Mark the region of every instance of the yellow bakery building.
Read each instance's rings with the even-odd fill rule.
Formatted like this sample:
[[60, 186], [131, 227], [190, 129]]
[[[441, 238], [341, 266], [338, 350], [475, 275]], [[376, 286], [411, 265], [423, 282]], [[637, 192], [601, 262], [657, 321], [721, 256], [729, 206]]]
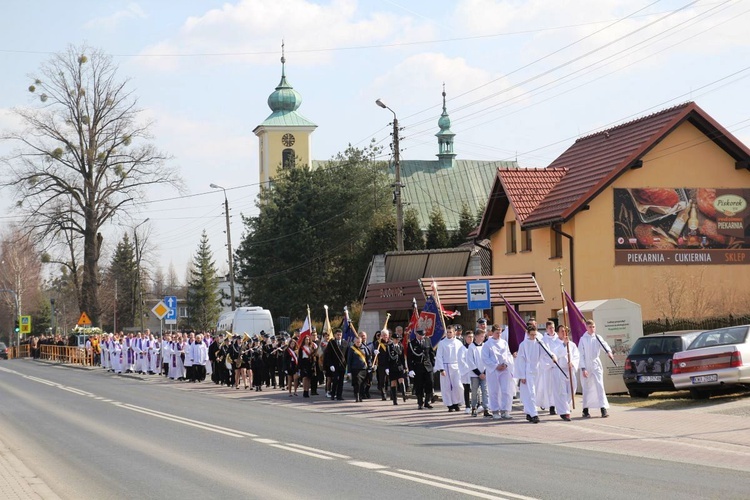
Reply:
[[[562, 305], [560, 282], [576, 301], [622, 298], [641, 304], [644, 320], [690, 318], [733, 313], [745, 313], [750, 310], [750, 150], [692, 101], [580, 138], [545, 169], [499, 169], [477, 236], [491, 241], [493, 275], [533, 273], [545, 298], [544, 304], [520, 306], [521, 313], [540, 321], [555, 317]], [[495, 308], [495, 318], [503, 318], [503, 308]]]

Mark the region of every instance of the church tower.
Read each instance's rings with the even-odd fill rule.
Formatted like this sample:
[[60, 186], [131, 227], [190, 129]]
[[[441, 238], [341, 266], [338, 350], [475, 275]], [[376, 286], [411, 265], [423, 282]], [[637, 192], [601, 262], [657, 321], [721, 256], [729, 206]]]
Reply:
[[453, 141], [455, 134], [450, 129], [451, 121], [446, 108], [446, 99], [445, 84], [443, 84], [443, 93], [442, 91], [443, 104], [442, 113], [439, 119], [438, 123], [440, 130], [436, 135], [438, 139], [439, 151], [437, 155], [439, 159], [439, 168], [451, 168], [456, 155], [453, 148]]
[[312, 158], [311, 151], [311, 134], [318, 126], [297, 112], [302, 102], [301, 96], [288, 82], [285, 75], [285, 65], [284, 46], [282, 42], [282, 70], [281, 79], [274, 92], [270, 94], [267, 101], [272, 113], [260, 124], [253, 131], [259, 140], [259, 180], [262, 186], [270, 187], [278, 169], [282, 165], [311, 165]]

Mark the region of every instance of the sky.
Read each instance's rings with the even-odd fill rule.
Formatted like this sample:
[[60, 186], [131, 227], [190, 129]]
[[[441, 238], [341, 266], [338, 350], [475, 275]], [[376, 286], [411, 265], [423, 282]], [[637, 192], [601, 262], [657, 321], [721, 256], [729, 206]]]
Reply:
[[[252, 130], [270, 114], [266, 99], [280, 80], [281, 39], [285, 41], [287, 78], [304, 99], [298, 111], [319, 126], [312, 136], [312, 157], [325, 161], [351, 144], [362, 148], [373, 139], [385, 148], [383, 159], [390, 159], [391, 113], [374, 105], [378, 97], [397, 113], [401, 127], [402, 160], [435, 159], [442, 87], [444, 83], [458, 158], [478, 160], [517, 160], [522, 167], [545, 167], [579, 137], [692, 99], [745, 144], [750, 144], [750, 38], [746, 36], [750, 7], [749, 0], [662, 1], [644, 0], [330, 0], [166, 0], [158, 1], [78, 0], [73, 2], [6, 0], [0, 26], [0, 131], [20, 127], [12, 109], [34, 105], [27, 88], [41, 64], [55, 53], [84, 43], [110, 54], [139, 100], [144, 120], [154, 120], [152, 144], [173, 156], [162, 168], [178, 170], [186, 186], [182, 193], [166, 188], [154, 189], [135, 205], [130, 216], [104, 228], [104, 264], [124, 232], [148, 218], [140, 230], [149, 235], [149, 265], [166, 271], [172, 264], [182, 280], [205, 229], [220, 272], [227, 269], [223, 192], [208, 187], [212, 183], [225, 187], [230, 206], [232, 246], [237, 247], [244, 231], [241, 215], [255, 215], [258, 186], [258, 141]], [[12, 210], [14, 192], [0, 190], [0, 232], [21, 220]], [[0, 142], [0, 154], [8, 154], [8, 145]]]

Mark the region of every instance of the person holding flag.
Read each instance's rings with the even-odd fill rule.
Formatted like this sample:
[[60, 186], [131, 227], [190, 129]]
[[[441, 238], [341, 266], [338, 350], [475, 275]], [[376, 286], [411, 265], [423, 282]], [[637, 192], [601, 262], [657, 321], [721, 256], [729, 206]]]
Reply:
[[568, 329], [565, 325], [560, 325], [556, 339], [552, 342], [550, 350], [557, 357], [559, 362], [562, 366], [566, 367], [571, 379], [566, 378], [559, 370], [553, 370], [550, 372], [553, 380], [552, 387], [553, 399], [555, 407], [562, 420], [570, 422], [571, 404], [574, 396], [572, 388], [576, 388], [576, 375], [580, 361], [578, 348], [575, 343], [569, 341]]
[[435, 365], [435, 355], [430, 341], [425, 336], [424, 330], [420, 329], [415, 329], [415, 339], [410, 340], [408, 348], [408, 364], [411, 369], [409, 376], [413, 378], [415, 391], [419, 409], [425, 408], [430, 409], [434, 408], [431, 404], [433, 395], [433, 369]]
[[349, 346], [347, 342], [342, 339], [343, 333], [341, 329], [338, 329], [334, 332], [333, 339], [329, 342], [323, 355], [324, 363], [331, 375], [331, 400], [343, 401], [343, 393], [344, 377], [347, 366], [347, 350]]
[[449, 412], [460, 411], [460, 404], [463, 400], [463, 386], [461, 383], [459, 368], [460, 356], [464, 347], [462, 342], [456, 338], [453, 326], [446, 327], [445, 337], [438, 344], [435, 359], [435, 364], [434, 371], [440, 373], [441, 394], [443, 399], [443, 403], [447, 407]]
[[544, 352], [540, 344], [542, 342], [538, 333], [536, 325], [532, 323], [528, 323], [527, 328], [527, 337], [521, 342], [515, 362], [515, 374], [520, 383], [520, 394], [527, 420], [535, 424], [540, 422], [536, 407], [536, 386], [538, 382], [540, 362]]
[[355, 335], [354, 338], [347, 351], [347, 369], [351, 375], [355, 398], [355, 402], [362, 403], [365, 393], [365, 385], [367, 372], [370, 368], [370, 361], [367, 355], [367, 346], [363, 345], [361, 337]]
[[609, 405], [604, 387], [603, 376], [603, 367], [599, 357], [603, 349], [610, 359], [614, 361], [613, 354], [607, 342], [596, 333], [596, 327], [593, 320], [586, 320], [587, 333], [579, 340], [580, 361], [582, 378], [583, 406], [583, 418], [590, 418], [589, 408], [600, 408], [602, 418], [607, 418]]

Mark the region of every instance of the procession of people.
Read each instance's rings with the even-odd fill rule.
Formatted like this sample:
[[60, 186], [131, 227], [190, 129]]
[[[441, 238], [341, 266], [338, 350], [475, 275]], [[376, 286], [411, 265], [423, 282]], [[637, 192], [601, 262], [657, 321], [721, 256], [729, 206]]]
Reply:
[[480, 317], [474, 330], [465, 330], [459, 325], [447, 325], [442, 339], [434, 346], [423, 330], [414, 328], [410, 339], [403, 339], [403, 328], [378, 330], [370, 340], [367, 333], [352, 331], [348, 340], [344, 340], [342, 329], [328, 330], [320, 338], [314, 326], [305, 332], [282, 333], [277, 336], [261, 332], [252, 335], [168, 332], [159, 337], [149, 332], [107, 334], [89, 337], [85, 351], [105, 370], [117, 374], [159, 375], [172, 380], [199, 383], [209, 380], [216, 384], [239, 390], [279, 389], [292, 398], [299, 396], [300, 388], [304, 399], [319, 396], [318, 387], [325, 386], [325, 397], [343, 402], [345, 382], [352, 384], [354, 402], [360, 403], [372, 398], [373, 392], [394, 405], [414, 399], [419, 410], [431, 410], [438, 399], [434, 389], [437, 385], [446, 411], [501, 420], [512, 420], [513, 399], [518, 399], [527, 422], [539, 423], [543, 411], [569, 422], [579, 374], [583, 390], [582, 418], [591, 418], [591, 410], [598, 409], [603, 419], [609, 416], [600, 353], [612, 356], [610, 347], [595, 331], [594, 321], [587, 321], [587, 332], [577, 345], [569, 337], [567, 327], [548, 321], [541, 333], [533, 320], [526, 325], [526, 335], [514, 353], [509, 346], [507, 329], [497, 324], [488, 327], [486, 319]]

